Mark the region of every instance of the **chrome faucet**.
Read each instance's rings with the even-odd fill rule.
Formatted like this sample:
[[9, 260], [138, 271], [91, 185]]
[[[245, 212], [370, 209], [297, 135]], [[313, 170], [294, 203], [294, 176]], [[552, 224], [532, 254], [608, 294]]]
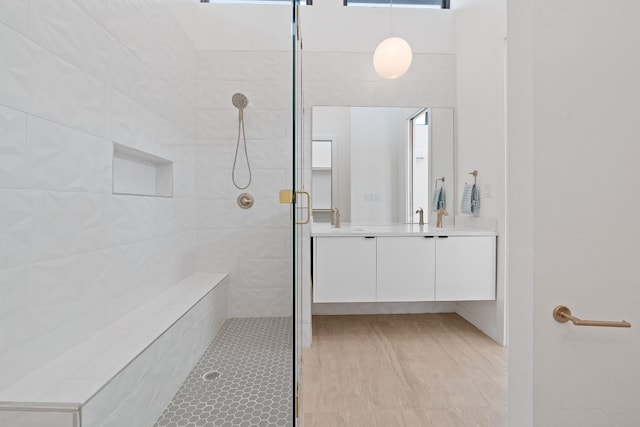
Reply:
[[332, 208], [331, 211], [332, 211], [331, 218], [331, 224], [336, 228], [340, 228], [340, 212], [338, 208]]
[[420, 207], [417, 211], [416, 209], [416, 214], [419, 214], [419, 225], [424, 225], [424, 213], [423, 208]]

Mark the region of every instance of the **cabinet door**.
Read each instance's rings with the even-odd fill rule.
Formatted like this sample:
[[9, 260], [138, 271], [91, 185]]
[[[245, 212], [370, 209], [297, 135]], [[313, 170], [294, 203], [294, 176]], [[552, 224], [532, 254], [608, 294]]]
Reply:
[[376, 238], [339, 236], [341, 237], [314, 237], [315, 246], [314, 261], [314, 302], [374, 302], [376, 298]]
[[426, 237], [377, 237], [377, 301], [433, 301], [435, 297], [435, 240], [432, 236]]
[[495, 300], [496, 236], [450, 236], [447, 238], [439, 236], [436, 240], [436, 300], [441, 301], [470, 300]]

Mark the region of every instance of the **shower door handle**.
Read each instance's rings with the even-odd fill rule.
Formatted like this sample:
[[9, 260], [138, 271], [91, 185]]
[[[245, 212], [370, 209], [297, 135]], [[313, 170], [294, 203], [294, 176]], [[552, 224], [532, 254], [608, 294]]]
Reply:
[[302, 194], [306, 196], [307, 200], [307, 207], [306, 205], [307, 216], [306, 220], [302, 221], [296, 221], [296, 225], [297, 224], [301, 225], [310, 223], [311, 219], [311, 214], [312, 210], [311, 205], [311, 196], [309, 192], [303, 191], [295, 191], [295, 201], [291, 190], [281, 190], [279, 194], [279, 202], [282, 204], [290, 204], [297, 208], [298, 195]]
[[[306, 205], [307, 216], [305, 220], [303, 221], [296, 221], [296, 225], [297, 224], [301, 225], [310, 223], [311, 219], [311, 196], [309, 192], [303, 191], [296, 191], [296, 196], [297, 196], [300, 195], [305, 195], [307, 199], [307, 207]], [[297, 205], [298, 198], [296, 197], [296, 203]]]

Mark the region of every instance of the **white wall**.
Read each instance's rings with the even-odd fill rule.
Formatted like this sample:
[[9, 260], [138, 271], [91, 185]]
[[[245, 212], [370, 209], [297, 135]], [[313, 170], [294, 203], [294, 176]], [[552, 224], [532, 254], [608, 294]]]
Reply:
[[[429, 164], [433, 180], [429, 180], [427, 184], [431, 190], [435, 185], [435, 178], [440, 177], [445, 179], [444, 183], [440, 183], [445, 191], [445, 204], [448, 214], [442, 218], [443, 226], [447, 227], [454, 224], [455, 216], [455, 211], [459, 203], [455, 189], [454, 182], [456, 160], [455, 151], [455, 143], [453, 147], [451, 142], [455, 141], [455, 109], [451, 108], [430, 108], [429, 113], [430, 154], [431, 158]], [[431, 204], [432, 200], [429, 203], [428, 215], [430, 224], [437, 224], [437, 212], [433, 212]], [[429, 195], [433, 194], [430, 190]]]
[[533, 279], [534, 259], [534, 185], [535, 127], [533, 85], [534, 80], [533, 29], [533, 2], [510, 2], [508, 6], [508, 33], [507, 120], [508, 124], [507, 141], [507, 204], [508, 214], [507, 229], [509, 233], [507, 243], [509, 266], [506, 279], [511, 283], [508, 294], [508, 323], [509, 359], [508, 374], [509, 408], [508, 414], [510, 426], [533, 427], [533, 329], [534, 283]]
[[[60, 353], [156, 293], [195, 271], [194, 155], [187, 145], [193, 142], [195, 124], [193, 111], [195, 58], [193, 46], [166, 7], [168, 2], [126, 1], [106, 2], [26, 0], [0, 3], [0, 319], [0, 389]], [[175, 160], [174, 198], [112, 196], [112, 141]]]
[[[509, 171], [510, 285], [516, 289], [511, 293], [510, 388], [510, 418], [512, 425], [633, 426], [639, 423], [638, 359], [640, 355], [638, 264], [640, 230], [638, 224], [637, 172], [640, 155], [638, 115], [640, 60], [637, 53], [639, 4], [626, 2], [594, 3], [586, 7], [581, 1], [545, 1], [531, 2], [509, 1]], [[628, 320], [632, 325], [631, 329], [603, 328], [580, 328], [556, 323], [550, 315], [557, 304], [567, 305], [577, 317], [607, 320]], [[578, 206], [585, 200], [594, 201], [581, 210]]]
[[[505, 142], [505, 74], [504, 51], [506, 31], [506, 0], [453, 0], [452, 5], [456, 15], [457, 99], [456, 119], [457, 139], [457, 194], [461, 195], [465, 183], [474, 182], [469, 172], [478, 170], [477, 183], [480, 190], [481, 209], [478, 218], [459, 214], [456, 218], [456, 224], [486, 227], [495, 227], [498, 233], [497, 290], [497, 301], [473, 302], [458, 303], [456, 311], [498, 342], [506, 345], [506, 261]], [[458, 214], [460, 208], [459, 202], [457, 206]]]
[[362, 224], [379, 224], [400, 223], [406, 221], [406, 194], [409, 127], [407, 119], [417, 112], [415, 108], [389, 108], [373, 110], [369, 108], [351, 108], [351, 200], [352, 222]]
[[[325, 108], [321, 106], [312, 110], [313, 122], [312, 128], [313, 139], [327, 137], [331, 137], [335, 138], [335, 156], [332, 167], [332, 179], [334, 183], [332, 190], [332, 195], [335, 205], [340, 211], [342, 222], [351, 222], [351, 110], [347, 107]], [[314, 221], [318, 220], [314, 216]]]

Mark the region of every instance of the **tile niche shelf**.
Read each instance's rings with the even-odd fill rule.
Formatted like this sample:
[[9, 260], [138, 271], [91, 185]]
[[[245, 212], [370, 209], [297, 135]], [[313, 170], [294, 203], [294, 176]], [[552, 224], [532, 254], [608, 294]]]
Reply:
[[164, 197], [173, 197], [173, 161], [116, 143], [113, 143], [113, 194]]

